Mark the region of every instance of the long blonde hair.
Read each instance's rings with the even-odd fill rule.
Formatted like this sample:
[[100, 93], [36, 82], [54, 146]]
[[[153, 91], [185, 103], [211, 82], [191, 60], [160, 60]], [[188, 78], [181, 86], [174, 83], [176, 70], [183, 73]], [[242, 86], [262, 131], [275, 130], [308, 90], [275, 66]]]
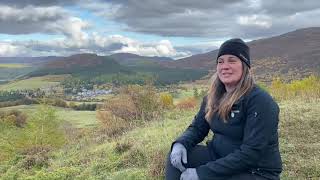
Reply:
[[205, 117], [208, 123], [212, 123], [210, 121], [215, 113], [219, 113], [217, 114], [222, 118], [224, 122], [226, 122], [228, 118], [231, 111], [231, 109], [233, 105], [240, 97], [244, 95], [252, 89], [254, 85], [254, 81], [251, 73], [247, 65], [246, 65], [242, 62], [243, 71], [242, 76], [239, 82], [236, 87], [233, 91], [229, 93], [230, 92], [227, 93], [224, 85], [220, 80], [217, 74], [217, 72], [213, 75], [211, 84], [209, 88], [207, 99], [206, 109], [206, 113]]

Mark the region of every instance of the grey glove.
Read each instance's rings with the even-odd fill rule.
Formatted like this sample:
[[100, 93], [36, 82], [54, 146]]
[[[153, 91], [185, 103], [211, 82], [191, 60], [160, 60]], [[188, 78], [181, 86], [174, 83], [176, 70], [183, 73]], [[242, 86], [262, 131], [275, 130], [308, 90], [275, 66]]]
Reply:
[[195, 168], [188, 168], [181, 174], [180, 179], [181, 180], [199, 180], [199, 178]]
[[170, 155], [170, 158], [171, 164], [182, 172], [186, 169], [182, 164], [182, 162], [186, 164], [187, 162], [187, 151], [185, 147], [180, 143], [175, 143], [173, 146], [172, 151]]

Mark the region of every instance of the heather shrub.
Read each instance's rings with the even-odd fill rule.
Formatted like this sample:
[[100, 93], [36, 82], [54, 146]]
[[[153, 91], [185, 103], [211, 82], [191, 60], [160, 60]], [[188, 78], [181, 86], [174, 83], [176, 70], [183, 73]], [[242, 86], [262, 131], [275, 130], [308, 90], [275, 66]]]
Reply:
[[25, 169], [38, 168], [47, 167], [49, 164], [49, 157], [48, 153], [50, 152], [51, 148], [47, 146], [35, 146], [24, 149], [21, 153], [22, 157], [23, 155], [23, 160], [19, 163], [22, 163], [19, 165]]
[[16, 110], [12, 110], [8, 112], [1, 112], [0, 115], [0, 122], [9, 123], [7, 124], [13, 125], [17, 127], [24, 127], [24, 126], [26, 123], [27, 119], [27, 115], [24, 113], [20, 111]]
[[190, 109], [194, 109], [198, 104], [198, 100], [196, 98], [192, 97], [187, 97], [189, 98], [185, 98], [179, 101], [176, 105], [177, 108], [180, 109], [186, 109], [186, 110]]

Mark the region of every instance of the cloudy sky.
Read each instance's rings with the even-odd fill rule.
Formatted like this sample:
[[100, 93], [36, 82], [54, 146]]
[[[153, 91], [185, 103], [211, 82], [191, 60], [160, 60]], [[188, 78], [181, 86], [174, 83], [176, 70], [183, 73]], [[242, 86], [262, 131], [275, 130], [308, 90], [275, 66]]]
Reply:
[[125, 52], [148, 56], [162, 56], [171, 57], [176, 59], [216, 49], [224, 40], [234, 37], [240, 37], [248, 41], [278, 35], [301, 28], [320, 26], [320, 0], [314, 0], [303, 1], [297, 0], [270, 0], [266, 1], [260, 0], [203, 0], [199, 1], [191, 0], [70, 0], [0, 0], [0, 56], [65, 56], [78, 53], [95, 53], [101, 55], [107, 55], [115, 53]]

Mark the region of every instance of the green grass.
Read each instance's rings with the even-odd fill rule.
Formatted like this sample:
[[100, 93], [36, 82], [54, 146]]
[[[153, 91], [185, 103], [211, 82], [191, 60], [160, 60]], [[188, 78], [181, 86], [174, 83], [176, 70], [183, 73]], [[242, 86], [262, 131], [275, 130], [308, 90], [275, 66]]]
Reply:
[[34, 89], [40, 88], [44, 88], [58, 85], [60, 80], [61, 80], [66, 76], [64, 75], [48, 75], [50, 76], [35, 77], [27, 79], [21, 80], [12, 81], [12, 82], [2, 85], [0, 85], [0, 90], [4, 91], [15, 90]]
[[[75, 128], [80, 128], [97, 125], [96, 112], [94, 111], [77, 111], [70, 109], [67, 108], [53, 107], [56, 111], [56, 114], [59, 119], [66, 121], [72, 124]], [[21, 105], [17, 106], [14, 106], [10, 107], [0, 108], [0, 112], [1, 111], [20, 110], [30, 115], [32, 115], [37, 110], [40, 105]]]
[[[59, 150], [52, 153], [50, 160], [50, 167], [39, 170], [19, 171], [15, 175], [20, 178], [41, 179], [68, 179], [69, 176], [73, 179], [158, 179], [163, 179], [163, 176], [155, 177], [151, 172], [163, 172], [163, 167], [164, 159], [170, 147], [171, 143], [176, 136], [181, 133], [190, 121], [195, 112], [187, 111], [173, 111], [165, 114], [165, 120], [154, 121], [149, 123], [143, 124], [131, 131], [130, 130], [122, 136], [115, 138], [106, 137], [102, 132], [96, 129], [88, 131], [84, 134], [78, 131], [77, 136], [71, 138], [69, 144]], [[5, 178], [12, 174], [17, 167], [13, 167], [3, 174]], [[83, 135], [78, 139], [79, 133]], [[129, 147], [120, 149], [125, 146]]]
[[[196, 113], [197, 109], [189, 111], [172, 110], [164, 113], [164, 117], [158, 120], [143, 123], [134, 128], [128, 128], [125, 134], [114, 137], [109, 137], [98, 128], [90, 126], [86, 123], [90, 122], [94, 123], [93, 114], [86, 112], [81, 112], [69, 111], [65, 109], [58, 109], [56, 113], [79, 127], [88, 127], [79, 129], [69, 129], [67, 132], [69, 140], [67, 144], [62, 148], [54, 151], [50, 154], [49, 165], [41, 169], [22, 170], [14, 164], [6, 171], [2, 170], [5, 165], [0, 164], [0, 175], [10, 180], [9, 176], [24, 179], [127, 179], [163, 179], [164, 163], [172, 141], [188, 126]], [[280, 136], [280, 148], [284, 169], [280, 179], [319, 179], [320, 177], [320, 111], [320, 99], [316, 99], [312, 101], [294, 100], [279, 102], [281, 111], [279, 128]], [[23, 109], [28, 110], [25, 106]]]
[[30, 67], [30, 65], [25, 64], [21, 64], [11, 63], [13, 64], [5, 63], [0, 63], [0, 68], [21, 68]]
[[88, 127], [89, 126], [93, 126], [97, 124], [96, 113], [95, 111], [77, 111], [69, 109], [59, 108], [57, 111], [58, 118], [66, 121], [71, 123], [73, 125], [78, 128]]

